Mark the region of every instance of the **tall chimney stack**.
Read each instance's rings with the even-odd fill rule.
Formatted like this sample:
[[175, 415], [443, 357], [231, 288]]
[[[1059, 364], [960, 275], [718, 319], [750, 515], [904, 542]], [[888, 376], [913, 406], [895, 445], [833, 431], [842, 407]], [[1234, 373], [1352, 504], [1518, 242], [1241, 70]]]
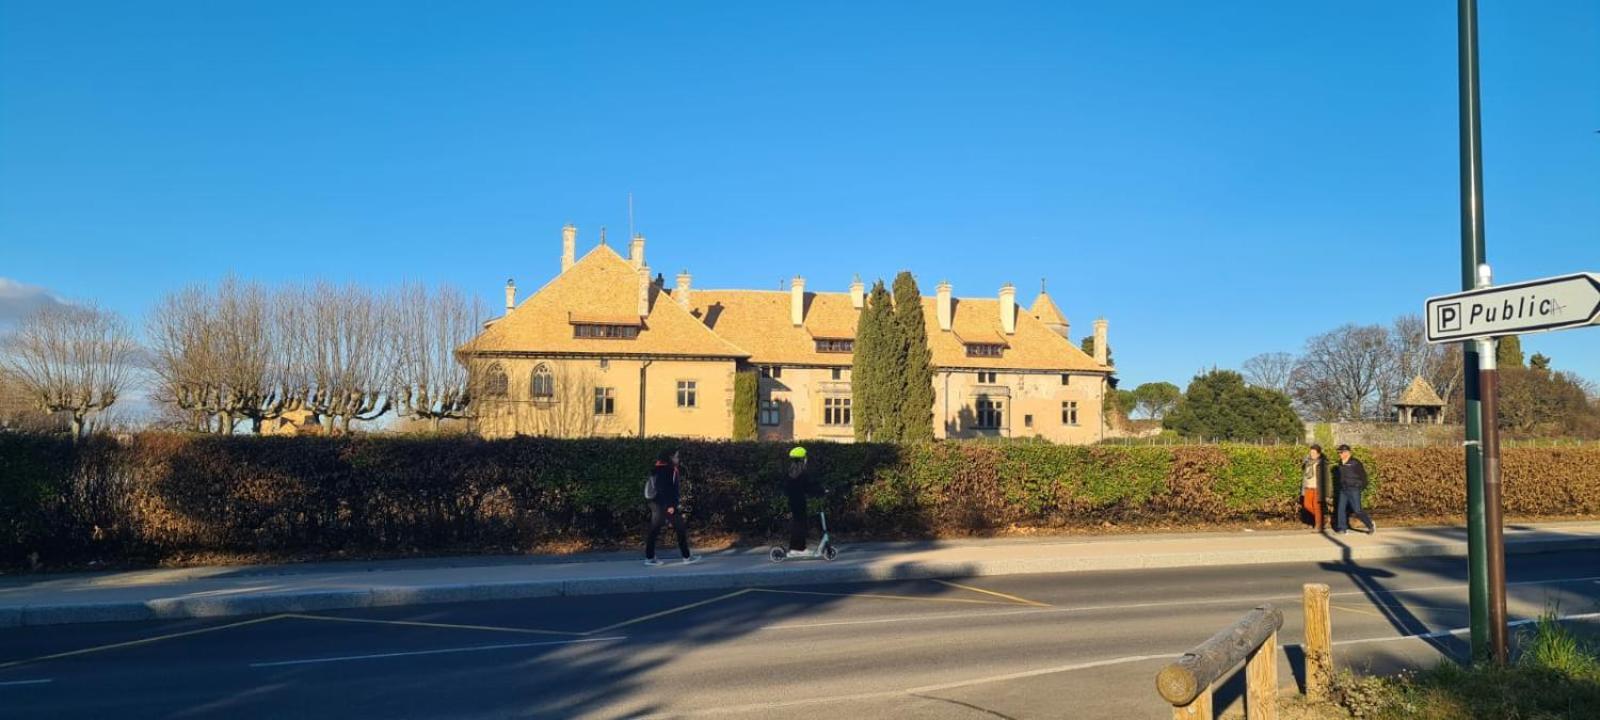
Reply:
[[860, 310], [864, 308], [865, 300], [865, 291], [864, 284], [857, 274], [850, 285], [850, 294], [853, 308]]
[[641, 318], [647, 317], [650, 312], [650, 292], [652, 283], [649, 266], [641, 266], [638, 270], [638, 313]]
[[676, 288], [673, 294], [673, 298], [686, 310], [691, 309], [691, 281], [692, 277], [686, 269], [677, 275], [676, 282]]
[[641, 234], [635, 234], [630, 242], [629, 255], [629, 262], [636, 268], [643, 267], [645, 262], [645, 237]]
[[999, 291], [999, 309], [1001, 325], [1005, 334], [1010, 335], [1015, 333], [1016, 327], [1016, 317], [1017, 311], [1015, 297], [1016, 292], [1013, 284], [1006, 282]]
[[509, 315], [515, 307], [516, 293], [516, 289], [514, 279], [508, 279], [505, 288], [505, 312]]
[[936, 313], [940, 330], [947, 332], [952, 330], [953, 314], [952, 287], [948, 281], [941, 281], [937, 287]]
[[1107, 365], [1109, 358], [1108, 335], [1108, 323], [1106, 319], [1100, 318], [1095, 320], [1093, 324], [1094, 349], [1094, 359], [1098, 364]]
[[577, 228], [572, 224], [568, 223], [562, 227], [562, 264], [561, 268], [563, 273], [572, 267], [575, 263]]
[[802, 326], [804, 322], [804, 295], [805, 281], [803, 277], [797, 275], [791, 282], [791, 321], [793, 326], [798, 327]]

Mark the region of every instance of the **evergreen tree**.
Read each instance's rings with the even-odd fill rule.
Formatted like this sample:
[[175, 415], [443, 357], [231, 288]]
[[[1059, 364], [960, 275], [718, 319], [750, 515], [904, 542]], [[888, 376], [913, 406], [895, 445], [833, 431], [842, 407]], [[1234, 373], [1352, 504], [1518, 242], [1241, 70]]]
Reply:
[[742, 370], [736, 373], [733, 409], [733, 439], [741, 441], [754, 440], [757, 435], [757, 405], [758, 379], [756, 373], [750, 370]]
[[1286, 442], [1298, 442], [1304, 437], [1304, 425], [1293, 410], [1290, 399], [1284, 393], [1247, 385], [1239, 373], [1226, 370], [1214, 370], [1194, 378], [1181, 401], [1164, 419], [1164, 427], [1191, 438], [1252, 441], [1274, 438]]
[[928, 340], [922, 299], [915, 279], [910, 272], [902, 271], [893, 282], [894, 300], [894, 323], [896, 327], [903, 366], [903, 370], [897, 375], [901, 389], [895, 396], [898, 402], [899, 433], [898, 439], [903, 442], [923, 442], [933, 440], [934, 374], [931, 351]]
[[[1093, 335], [1083, 337], [1080, 343], [1080, 349], [1087, 355], [1093, 358], [1095, 350], [1095, 339]], [[1107, 354], [1107, 366], [1115, 366], [1113, 350], [1108, 343]]]
[[1496, 356], [1498, 367], [1503, 369], [1524, 367], [1524, 354], [1521, 347], [1520, 339], [1516, 334], [1499, 338]]
[[875, 284], [859, 317], [853, 349], [852, 370], [852, 418], [856, 438], [860, 441], [892, 441], [897, 437], [889, 423], [896, 408], [894, 400], [897, 351], [895, 345], [891, 297], [881, 280]]

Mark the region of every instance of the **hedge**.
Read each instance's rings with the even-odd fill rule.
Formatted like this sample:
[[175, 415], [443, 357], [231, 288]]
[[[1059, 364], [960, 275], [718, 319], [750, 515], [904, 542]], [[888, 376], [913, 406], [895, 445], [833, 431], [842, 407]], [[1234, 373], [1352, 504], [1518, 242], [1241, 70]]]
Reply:
[[[693, 528], [759, 543], [779, 534], [784, 512], [776, 480], [790, 446], [773, 443], [611, 439], [571, 440], [528, 438], [485, 440], [467, 436], [231, 437], [146, 433], [119, 441], [97, 436], [76, 446], [64, 439], [0, 433], [0, 564], [69, 564], [90, 560], [157, 561], [209, 553], [259, 553], [287, 557], [327, 557], [374, 553], [517, 552], [555, 541], [601, 547], [638, 541], [644, 518], [641, 481], [654, 456], [667, 447], [682, 447], [687, 475], [687, 504]], [[848, 537], [922, 537], [985, 532], [1010, 526], [1081, 527], [1110, 522], [1125, 526], [1294, 520], [1302, 448], [1250, 446], [1076, 447], [1034, 443], [943, 443], [912, 445], [806, 443], [823, 485], [848, 490], [829, 495], [833, 526]], [[1504, 449], [1505, 509], [1513, 517], [1572, 516], [1600, 514], [1600, 447]], [[1461, 451], [1452, 448], [1356, 449], [1374, 478], [1367, 504], [1386, 519], [1459, 516], [1465, 502]]]

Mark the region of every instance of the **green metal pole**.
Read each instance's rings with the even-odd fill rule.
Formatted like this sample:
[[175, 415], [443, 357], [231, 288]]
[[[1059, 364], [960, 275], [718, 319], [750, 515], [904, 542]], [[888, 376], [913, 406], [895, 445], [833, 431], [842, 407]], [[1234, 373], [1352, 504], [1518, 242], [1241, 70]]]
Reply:
[[[1479, 285], [1478, 266], [1486, 261], [1483, 210], [1481, 137], [1479, 95], [1476, 0], [1458, 0], [1458, 53], [1461, 236], [1461, 274], [1463, 291], [1473, 289]], [[1488, 658], [1490, 651], [1487, 521], [1485, 513], [1479, 357], [1473, 342], [1463, 343], [1465, 454], [1467, 477], [1467, 514], [1469, 549], [1469, 591], [1471, 646], [1474, 659]]]

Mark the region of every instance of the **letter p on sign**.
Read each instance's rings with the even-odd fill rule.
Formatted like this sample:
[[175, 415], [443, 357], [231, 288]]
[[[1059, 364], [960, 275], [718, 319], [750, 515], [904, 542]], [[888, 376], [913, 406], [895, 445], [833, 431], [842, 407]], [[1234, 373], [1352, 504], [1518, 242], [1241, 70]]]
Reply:
[[1444, 331], [1459, 331], [1461, 327], [1461, 303], [1452, 303], [1450, 304], [1442, 304], [1436, 307], [1438, 315], [1438, 327]]

